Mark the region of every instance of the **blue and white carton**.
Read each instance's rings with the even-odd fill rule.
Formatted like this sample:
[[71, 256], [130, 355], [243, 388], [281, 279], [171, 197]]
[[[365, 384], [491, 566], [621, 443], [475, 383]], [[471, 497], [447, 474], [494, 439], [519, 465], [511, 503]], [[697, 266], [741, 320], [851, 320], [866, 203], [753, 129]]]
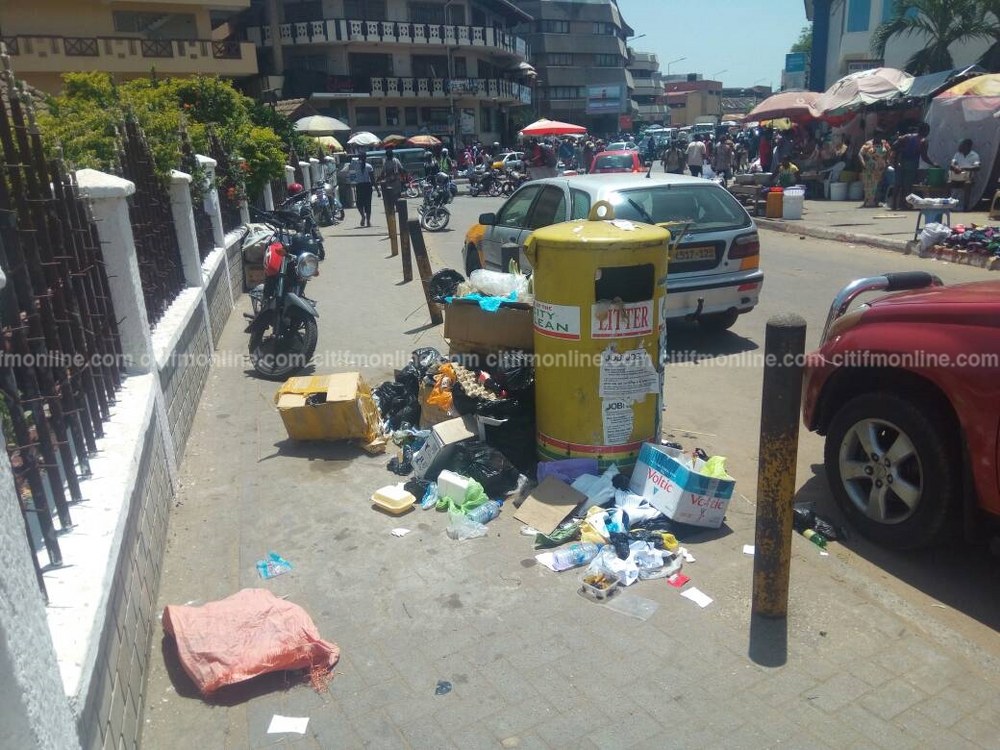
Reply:
[[667, 517], [676, 522], [717, 529], [721, 526], [735, 487], [735, 480], [710, 477], [698, 472], [704, 468], [704, 461], [686, 456], [680, 450], [656, 444], [647, 443], [642, 446], [630, 483], [630, 491], [644, 497]]

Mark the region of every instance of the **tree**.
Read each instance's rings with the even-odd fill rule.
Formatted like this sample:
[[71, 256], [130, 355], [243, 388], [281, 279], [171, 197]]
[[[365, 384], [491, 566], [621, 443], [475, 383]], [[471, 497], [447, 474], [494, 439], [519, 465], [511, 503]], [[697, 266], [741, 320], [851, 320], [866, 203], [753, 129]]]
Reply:
[[992, 44], [978, 60], [978, 64], [987, 70], [995, 72], [1000, 71], [1000, 0], [978, 0], [981, 17], [991, 16], [990, 23], [992, 27]]
[[984, 0], [896, 0], [894, 17], [878, 26], [873, 35], [871, 49], [876, 57], [883, 58], [889, 42], [898, 37], [918, 36], [926, 44], [911, 56], [905, 65], [905, 70], [915, 76], [950, 69], [954, 66], [949, 48], [954, 44], [995, 36], [995, 25], [985, 20], [979, 4]]
[[811, 54], [813, 35], [812, 24], [802, 27], [798, 40], [791, 46], [790, 53], [802, 53]]

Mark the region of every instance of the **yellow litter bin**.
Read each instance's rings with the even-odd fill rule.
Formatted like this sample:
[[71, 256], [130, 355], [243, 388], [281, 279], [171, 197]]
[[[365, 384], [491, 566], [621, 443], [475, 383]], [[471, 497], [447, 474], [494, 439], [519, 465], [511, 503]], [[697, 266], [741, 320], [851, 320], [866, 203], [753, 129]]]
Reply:
[[634, 465], [643, 442], [659, 438], [662, 406], [664, 349], [666, 342], [665, 309], [666, 278], [670, 232], [662, 227], [615, 220], [612, 206], [602, 200], [592, 208], [589, 219], [563, 223], [534, 231], [524, 250], [534, 269], [534, 335], [536, 362], [536, 393], [537, 451], [541, 460], [588, 457], [597, 459], [602, 470], [612, 463], [626, 469]]

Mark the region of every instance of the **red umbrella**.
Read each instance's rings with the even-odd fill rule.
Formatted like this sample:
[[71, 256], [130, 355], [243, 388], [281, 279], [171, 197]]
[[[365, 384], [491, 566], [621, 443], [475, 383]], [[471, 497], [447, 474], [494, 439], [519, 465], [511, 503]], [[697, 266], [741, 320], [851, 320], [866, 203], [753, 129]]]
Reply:
[[543, 118], [528, 126], [520, 131], [520, 135], [529, 137], [536, 136], [563, 135], [573, 135], [584, 134], [588, 130], [584, 127], [562, 122], [545, 119]]

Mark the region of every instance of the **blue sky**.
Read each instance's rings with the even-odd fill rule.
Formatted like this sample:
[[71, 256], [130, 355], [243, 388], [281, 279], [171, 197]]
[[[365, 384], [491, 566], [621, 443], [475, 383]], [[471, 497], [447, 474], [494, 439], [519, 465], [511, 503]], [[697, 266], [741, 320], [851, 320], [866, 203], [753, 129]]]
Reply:
[[727, 87], [749, 87], [757, 83], [778, 88], [785, 55], [796, 40], [802, 27], [807, 24], [803, 0], [617, 0], [622, 16], [638, 35], [647, 35], [628, 43], [636, 50], [657, 53], [662, 73], [667, 74], [667, 63], [681, 57], [687, 58], [670, 66], [670, 73], [701, 73], [709, 79], [718, 71], [726, 70], [715, 77]]

